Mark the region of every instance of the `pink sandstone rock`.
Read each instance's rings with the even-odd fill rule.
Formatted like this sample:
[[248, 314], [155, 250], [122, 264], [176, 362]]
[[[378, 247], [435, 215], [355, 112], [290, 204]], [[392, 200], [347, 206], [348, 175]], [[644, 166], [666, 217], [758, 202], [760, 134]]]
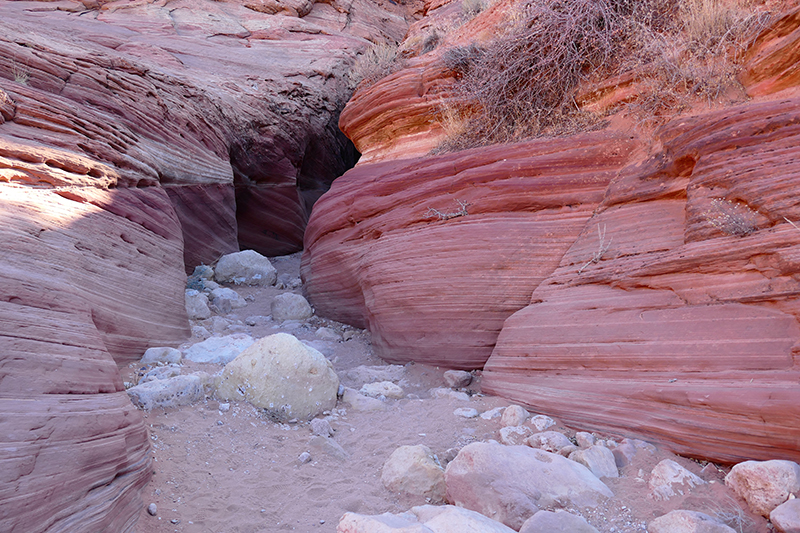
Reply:
[[748, 54], [740, 80], [746, 88], [749, 95], [754, 96], [771, 94], [790, 88], [797, 88], [800, 83], [800, 70], [797, 65], [800, 60], [800, 7], [796, 7], [784, 13], [762, 32], [750, 48]]
[[[800, 399], [797, 347], [800, 337], [797, 272], [800, 231], [790, 223], [800, 219], [798, 145], [800, 138], [800, 99], [752, 104], [676, 120], [659, 131], [661, 147], [647, 161], [629, 166], [610, 186], [603, 203], [553, 273], [533, 291], [530, 305], [509, 317], [483, 373], [483, 390], [507, 397], [578, 426], [637, 434], [666, 444], [679, 453], [730, 462], [746, 459], [798, 459]], [[597, 227], [606, 235], [602, 246]]]
[[[528, 303], [531, 291], [553, 270], [597, 205], [608, 183], [631, 157], [638, 144], [627, 137], [603, 133], [585, 135], [566, 140], [545, 140], [467, 151], [443, 156], [357, 166], [335, 182], [331, 190], [315, 206], [308, 227], [301, 271], [309, 299], [319, 314], [371, 330], [374, 346], [380, 356], [391, 362], [417, 361], [463, 369], [481, 368], [490, 353], [505, 318]], [[454, 216], [463, 209], [458, 202], [466, 203], [466, 215]]]

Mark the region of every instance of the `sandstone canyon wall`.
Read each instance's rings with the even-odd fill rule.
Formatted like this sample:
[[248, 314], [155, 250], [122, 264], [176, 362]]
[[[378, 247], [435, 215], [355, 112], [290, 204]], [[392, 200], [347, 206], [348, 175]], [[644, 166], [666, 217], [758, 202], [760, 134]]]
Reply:
[[299, 250], [309, 208], [339, 173], [352, 164], [357, 153], [337, 129], [338, 114], [348, 96], [345, 75], [356, 53], [368, 46], [367, 36], [376, 41], [401, 39], [408, 24], [403, 7], [356, 0], [347, 4], [303, 2], [2, 2], [0, 11], [0, 268], [0, 529], [5, 532], [130, 532], [142, 506], [140, 492], [152, 472], [147, 430], [125, 392], [117, 365], [137, 360], [148, 346], [175, 345], [189, 334], [184, 305], [185, 269], [244, 246], [272, 255]]
[[[381, 357], [394, 362], [420, 361], [456, 368], [484, 368], [483, 388], [577, 425], [657, 440], [684, 454], [729, 462], [747, 459], [800, 458], [800, 388], [797, 257], [800, 234], [798, 143], [800, 112], [797, 84], [799, 9], [777, 14], [750, 47], [741, 77], [745, 90], [760, 100], [672, 119], [656, 131], [612, 126], [605, 132], [469, 150], [445, 155], [426, 155], [445, 134], [430, 112], [454, 80], [441, 63], [442, 48], [463, 42], [465, 33], [481, 39], [481, 18], [495, 17], [501, 3], [464, 26], [435, 50], [409, 60], [405, 69], [358, 91], [342, 114], [341, 125], [366, 157], [319, 201], [309, 223], [302, 269], [311, 302], [324, 315], [369, 328]], [[441, 13], [442, 6], [428, 3], [429, 13]]]

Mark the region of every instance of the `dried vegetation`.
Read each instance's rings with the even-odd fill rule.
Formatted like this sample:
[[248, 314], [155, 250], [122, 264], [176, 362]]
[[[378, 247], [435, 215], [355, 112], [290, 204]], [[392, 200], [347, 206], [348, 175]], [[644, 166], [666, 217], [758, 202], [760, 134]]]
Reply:
[[442, 102], [438, 119], [449, 136], [436, 151], [452, 151], [474, 146], [510, 142], [537, 136], [568, 134], [602, 126], [603, 116], [585, 111], [575, 100], [579, 86], [629, 71], [641, 80], [639, 97], [626, 104], [635, 115], [649, 118], [673, 114], [700, 101], [710, 104], [738, 95], [735, 73], [745, 47], [767, 20], [763, 12], [720, 0], [527, 0], [514, 12], [497, 38], [483, 46], [473, 45], [448, 49], [442, 56], [444, 63], [459, 79], [452, 97]]

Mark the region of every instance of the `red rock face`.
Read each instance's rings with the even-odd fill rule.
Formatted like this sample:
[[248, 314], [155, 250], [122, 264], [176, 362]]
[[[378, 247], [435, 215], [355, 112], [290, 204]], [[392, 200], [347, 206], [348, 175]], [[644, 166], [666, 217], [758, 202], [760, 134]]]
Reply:
[[358, 166], [334, 183], [333, 188], [317, 203], [308, 226], [302, 272], [310, 299], [319, 314], [371, 329], [374, 345], [382, 358], [394, 362], [418, 361], [464, 369], [480, 368], [489, 355], [505, 318], [528, 303], [533, 289], [552, 272], [601, 199], [606, 186], [629, 159], [637, 144], [626, 137], [595, 133], [567, 140], [546, 140], [468, 151], [442, 156]]
[[744, 71], [739, 78], [747, 89], [748, 94], [752, 96], [772, 94], [790, 88], [796, 88], [800, 83], [800, 70], [798, 66], [800, 59], [800, 7], [796, 7], [784, 14], [760, 35], [749, 51]]
[[[800, 99], [754, 104], [674, 121], [660, 132], [661, 149], [645, 162], [627, 168], [610, 187], [601, 207], [563, 258], [558, 269], [535, 289], [530, 305], [507, 319], [484, 373], [484, 389], [508, 397], [577, 425], [639, 435], [666, 443], [680, 453], [730, 462], [746, 459], [798, 458], [800, 395], [797, 352], [800, 283], [796, 278], [800, 231], [790, 223], [800, 219], [798, 145], [800, 138]], [[597, 228], [605, 231], [605, 244], [601, 246]]]
[[[217, 2], [196, 0], [153, 4], [137, 2], [0, 3], [0, 388], [0, 532], [26, 533], [50, 531], [130, 532], [142, 507], [140, 492], [151, 472], [147, 431], [125, 392], [117, 366], [139, 359], [146, 347], [175, 345], [189, 334], [184, 305], [185, 266], [211, 262], [241, 245], [272, 254], [298, 250], [310, 206], [355, 157], [354, 150], [335, 126], [346, 95], [344, 77], [354, 54], [367, 43], [339, 30], [352, 20], [353, 33], [399, 39], [407, 24], [400, 7], [355, 0], [361, 15], [351, 18], [350, 7], [290, 0], [269, 2]], [[265, 14], [274, 12], [305, 14], [309, 20]]]

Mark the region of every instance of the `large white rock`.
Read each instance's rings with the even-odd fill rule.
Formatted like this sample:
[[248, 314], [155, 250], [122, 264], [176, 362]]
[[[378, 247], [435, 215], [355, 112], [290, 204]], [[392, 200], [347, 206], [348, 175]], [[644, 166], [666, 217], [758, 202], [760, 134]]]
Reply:
[[565, 511], [559, 510], [554, 512], [542, 510], [537, 512], [522, 525], [519, 533], [599, 533], [597, 529], [592, 526], [582, 517]]
[[140, 362], [143, 364], [149, 364], [161, 362], [162, 363], [179, 363], [182, 357], [181, 351], [171, 347], [151, 347], [145, 351]]
[[211, 315], [211, 311], [208, 306], [208, 298], [205, 294], [193, 289], [187, 289], [185, 292], [185, 305], [188, 317], [191, 320], [201, 320], [209, 318]]
[[778, 533], [800, 533], [800, 499], [791, 499], [772, 510], [769, 516], [770, 520]]
[[447, 467], [445, 474], [448, 501], [462, 507], [473, 510], [501, 522], [518, 531], [523, 523], [541, 508], [582, 507], [595, 506], [604, 498], [613, 497], [612, 491], [584, 466], [559, 455], [524, 446], [505, 446], [498, 443], [477, 443], [466, 445]]
[[234, 309], [245, 307], [247, 303], [237, 292], [229, 288], [222, 287], [211, 290], [209, 299], [212, 305], [224, 313], [229, 313]]
[[575, 451], [570, 454], [568, 458], [582, 464], [588, 468], [592, 473], [598, 477], [605, 477], [618, 478], [619, 474], [613, 453], [608, 448], [598, 445], [593, 445], [588, 448]]
[[308, 420], [336, 405], [339, 380], [330, 362], [321, 353], [306, 345], [290, 334], [280, 333], [257, 340], [224, 368], [217, 394], [224, 400], [245, 400], [257, 407], [265, 410], [276, 418], [286, 420], [294, 418]]
[[735, 465], [725, 479], [725, 484], [730, 487], [741, 497], [746, 500], [751, 510], [764, 516], [769, 516], [770, 512], [778, 506], [788, 500], [790, 493], [794, 493], [800, 490], [800, 465], [794, 462], [786, 460], [772, 460], [768, 461], [746, 461]]
[[502, 524], [470, 510], [450, 505], [437, 506], [431, 505], [412, 507], [410, 511], [397, 515], [386, 513], [379, 515], [372, 516], [347, 513], [341, 519], [337, 528], [337, 533], [515, 533], [513, 530]]
[[383, 466], [381, 481], [387, 489], [393, 492], [399, 492], [427, 498], [434, 503], [444, 501], [446, 488], [445, 483], [444, 470], [438, 465], [430, 448], [423, 445], [415, 445], [413, 446], [401, 446], [392, 453]]
[[648, 533], [737, 533], [734, 529], [704, 513], [685, 510], [675, 510], [655, 519], [648, 524], [647, 529]]
[[705, 484], [704, 480], [689, 471], [674, 461], [669, 459], [665, 459], [658, 463], [652, 470], [649, 482], [649, 486], [655, 499], [668, 499], [678, 494], [682, 495], [693, 487]]
[[505, 427], [510, 426], [520, 426], [529, 418], [530, 414], [526, 409], [518, 405], [509, 405], [504, 411], [501, 420], [501, 425]]
[[213, 391], [213, 377], [204, 372], [198, 372], [188, 375], [182, 375], [168, 379], [150, 381], [138, 385], [126, 390], [134, 405], [145, 410], [150, 410], [156, 407], [176, 407], [191, 404], [202, 399]]
[[214, 270], [215, 280], [222, 283], [230, 283], [265, 286], [274, 285], [277, 279], [277, 272], [268, 259], [252, 250], [244, 250], [244, 251], [228, 254], [220, 258]]
[[234, 334], [221, 337], [212, 337], [189, 347], [184, 354], [185, 358], [194, 362], [207, 363], [212, 363], [225, 365], [236, 358], [240, 354], [254, 343], [254, 339], [248, 335], [244, 334]]
[[313, 312], [309, 303], [303, 296], [295, 293], [287, 292], [276, 296], [271, 303], [271, 310], [272, 318], [277, 321], [294, 320], [303, 320], [312, 316]]

